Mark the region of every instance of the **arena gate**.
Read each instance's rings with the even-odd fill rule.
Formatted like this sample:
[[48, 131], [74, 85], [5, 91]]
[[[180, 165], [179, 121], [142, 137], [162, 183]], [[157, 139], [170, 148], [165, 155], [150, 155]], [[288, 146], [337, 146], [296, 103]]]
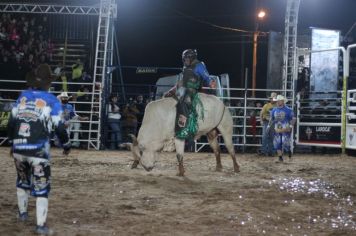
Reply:
[[356, 106], [355, 108], [356, 94], [354, 89], [348, 90], [347, 86], [350, 70], [350, 60], [351, 50], [356, 47], [356, 44], [347, 46], [347, 49], [341, 47], [303, 52], [310, 55], [314, 53], [337, 52], [342, 53], [342, 65], [335, 65], [337, 68], [342, 67], [342, 91], [326, 92], [328, 91], [320, 92], [321, 91], [313, 92], [299, 92], [297, 96], [297, 138], [296, 143], [303, 145], [341, 148], [344, 154], [346, 149], [356, 149], [356, 143], [354, 140], [354, 135], [356, 132], [355, 117], [356, 119]]
[[[344, 140], [345, 138], [345, 148], [347, 149], [356, 150], [356, 142], [355, 138], [356, 132], [356, 91], [355, 89], [351, 89], [347, 91], [346, 107], [345, 126], [346, 130]], [[345, 66], [346, 66], [346, 74], [345, 78], [346, 82], [349, 78], [350, 74], [350, 65], [351, 61], [353, 61], [355, 64], [355, 57], [351, 60], [351, 54], [351, 50], [355, 51], [354, 49], [356, 48], [356, 44], [352, 44], [354, 45], [349, 45], [346, 50], [346, 56], [347, 62]]]

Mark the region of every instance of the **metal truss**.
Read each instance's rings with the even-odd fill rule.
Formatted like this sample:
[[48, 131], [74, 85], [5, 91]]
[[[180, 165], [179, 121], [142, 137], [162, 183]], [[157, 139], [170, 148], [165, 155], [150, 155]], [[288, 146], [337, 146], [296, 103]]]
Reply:
[[300, 0], [287, 0], [287, 6], [285, 20], [285, 29], [283, 49], [283, 74], [282, 78], [283, 82], [283, 89], [285, 92], [285, 96], [290, 99], [294, 100], [294, 82], [297, 77], [296, 63], [297, 63], [296, 59], [297, 51], [296, 53], [297, 39], [297, 34], [298, 16], [299, 10]]
[[28, 13], [51, 14], [57, 14], [80, 15], [99, 15], [100, 13], [100, 7], [99, 5], [87, 6], [79, 6], [59, 5], [37, 4], [18, 4], [0, 3], [0, 12], [13, 13]]

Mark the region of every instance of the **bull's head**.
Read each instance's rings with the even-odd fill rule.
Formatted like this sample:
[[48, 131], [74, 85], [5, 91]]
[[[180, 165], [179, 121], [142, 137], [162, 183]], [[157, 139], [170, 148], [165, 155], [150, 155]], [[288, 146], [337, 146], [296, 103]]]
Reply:
[[132, 144], [131, 150], [133, 154], [134, 160], [135, 162], [139, 162], [143, 167], [146, 171], [150, 171], [154, 168], [156, 157], [156, 152], [151, 150], [151, 148], [150, 148], [138, 143], [137, 139], [134, 135], [130, 135], [132, 139], [133, 143]]

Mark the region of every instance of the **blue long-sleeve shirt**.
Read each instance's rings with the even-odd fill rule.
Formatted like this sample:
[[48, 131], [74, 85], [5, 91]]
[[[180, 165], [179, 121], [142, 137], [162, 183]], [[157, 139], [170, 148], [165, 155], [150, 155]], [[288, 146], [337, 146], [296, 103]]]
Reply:
[[210, 79], [209, 74], [205, 65], [203, 62], [200, 62], [196, 64], [194, 68], [194, 73], [198, 75], [202, 80], [203, 84], [203, 86], [205, 86], [209, 87], [210, 83]]
[[77, 116], [77, 115], [73, 106], [74, 105], [68, 104], [62, 104], [63, 116], [65, 122], [70, 121], [73, 117]]

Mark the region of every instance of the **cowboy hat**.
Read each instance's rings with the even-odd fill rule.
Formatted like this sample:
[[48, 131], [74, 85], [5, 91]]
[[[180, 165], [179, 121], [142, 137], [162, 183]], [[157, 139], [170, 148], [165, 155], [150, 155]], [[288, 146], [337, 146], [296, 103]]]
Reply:
[[287, 100], [283, 95], [279, 95], [275, 98], [273, 98], [273, 101], [284, 101], [286, 104]]
[[70, 97], [67, 92], [62, 92], [61, 94], [56, 97], [61, 98], [65, 98], [69, 99]]
[[271, 99], [273, 99], [277, 97], [277, 93], [273, 92], [272, 92], [268, 98]]
[[47, 64], [40, 64], [37, 68], [32, 70], [26, 74], [26, 79], [28, 87], [35, 88], [44, 90], [48, 90], [51, 84], [56, 78], [52, 76], [52, 72], [50, 66]]

